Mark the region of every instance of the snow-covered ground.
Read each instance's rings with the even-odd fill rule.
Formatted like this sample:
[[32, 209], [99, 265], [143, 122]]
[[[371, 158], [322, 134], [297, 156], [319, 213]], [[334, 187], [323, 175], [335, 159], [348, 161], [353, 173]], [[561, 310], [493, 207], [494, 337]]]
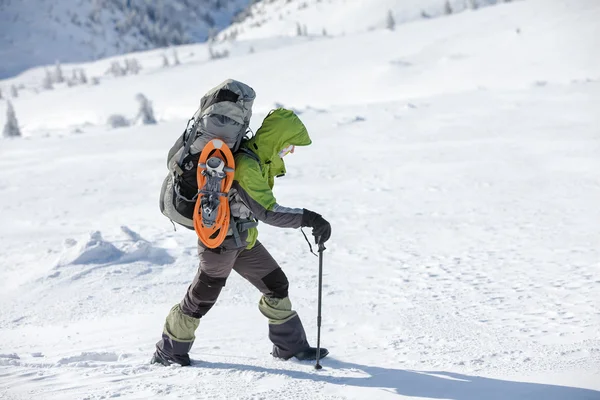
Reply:
[[[229, 58], [216, 61], [185, 59], [176, 67], [147, 66], [139, 75], [106, 79], [96, 86], [59, 87], [39, 94], [26, 90], [13, 102], [25, 138], [0, 141], [0, 398], [15, 399], [203, 399], [503, 399], [600, 400], [600, 114], [599, 4], [594, 0], [556, 1], [529, 0], [439, 19], [403, 25], [394, 32], [374, 32], [335, 39], [239, 42]], [[166, 171], [166, 154], [205, 91], [229, 76], [248, 82], [258, 91], [252, 127], [257, 128], [267, 111], [278, 103], [295, 108], [309, 129], [314, 144], [287, 157], [288, 175], [277, 182], [276, 194], [281, 204], [315, 209], [333, 224], [333, 235], [325, 255], [322, 343], [332, 351], [318, 373], [310, 363], [272, 360], [265, 321], [257, 310], [258, 292], [236, 274], [231, 276], [214, 309], [202, 320], [191, 355], [196, 363], [188, 368], [150, 366], [148, 362], [169, 308], [180, 300], [198, 268], [194, 232], [176, 230], [158, 211], [158, 192]], [[301, 232], [261, 226], [261, 240], [285, 269], [291, 283], [290, 295], [313, 343], [316, 335], [317, 259], [309, 254]], [[105, 117], [114, 113], [135, 114], [134, 94], [141, 91], [153, 101], [160, 124], [108, 130]], [[183, 48], [199, 55], [206, 47], [199, 45]], [[0, 99], [0, 125], [4, 124], [5, 101]], [[37, 72], [31, 71], [9, 82], [25, 81]], [[139, 56], [158, 60], [158, 52]]]

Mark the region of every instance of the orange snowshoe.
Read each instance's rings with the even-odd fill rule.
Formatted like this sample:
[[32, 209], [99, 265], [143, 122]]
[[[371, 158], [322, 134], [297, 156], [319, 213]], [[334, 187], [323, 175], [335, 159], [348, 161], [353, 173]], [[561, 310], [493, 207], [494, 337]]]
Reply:
[[204, 146], [199, 159], [197, 171], [198, 195], [195, 206], [193, 219], [195, 231], [202, 242], [207, 248], [215, 248], [222, 244], [228, 232], [231, 218], [228, 197], [228, 193], [233, 183], [235, 163], [233, 154], [227, 145], [222, 140], [213, 139]]

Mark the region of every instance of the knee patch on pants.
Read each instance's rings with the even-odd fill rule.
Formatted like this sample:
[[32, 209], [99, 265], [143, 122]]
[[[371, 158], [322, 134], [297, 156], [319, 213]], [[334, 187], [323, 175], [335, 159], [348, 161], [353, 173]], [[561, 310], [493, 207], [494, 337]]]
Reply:
[[189, 289], [181, 303], [181, 310], [187, 315], [197, 318], [199, 318], [207, 313], [212, 307], [216, 301], [222, 289], [225, 285], [227, 278], [217, 278], [209, 276], [203, 271], [201, 271], [198, 278]]
[[212, 277], [208, 275], [203, 271], [201, 271], [199, 277], [199, 282], [204, 284], [205, 286], [210, 287], [217, 287], [221, 288], [225, 286], [226, 280], [227, 278]]
[[261, 279], [269, 291], [269, 297], [281, 299], [287, 298], [288, 296], [289, 283], [285, 274], [281, 268], [277, 268], [267, 275]]

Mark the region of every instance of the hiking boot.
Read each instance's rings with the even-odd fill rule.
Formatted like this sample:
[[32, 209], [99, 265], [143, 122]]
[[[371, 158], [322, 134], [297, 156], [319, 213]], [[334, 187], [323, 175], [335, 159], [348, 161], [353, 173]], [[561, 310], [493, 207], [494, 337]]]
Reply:
[[[310, 347], [306, 349], [297, 353], [292, 357], [294, 357], [299, 360], [305, 361], [308, 360], [316, 360], [317, 352], [317, 348], [313, 347]], [[325, 348], [320, 348], [320, 359], [325, 358], [329, 353], [329, 351]]]
[[[313, 347], [309, 347], [289, 357], [282, 357], [276, 354], [276, 352], [271, 353], [273, 357], [285, 360], [292, 359], [290, 358], [294, 357], [299, 360], [303, 361], [312, 360], [316, 360], [317, 348]], [[320, 359], [326, 357], [330, 352], [325, 348], [320, 348]]]
[[150, 361], [150, 364], [160, 364], [164, 366], [169, 366], [172, 364], [179, 364], [182, 366], [189, 366], [191, 363], [189, 356], [181, 357], [181, 360], [173, 360], [167, 357], [160, 352], [156, 350]]

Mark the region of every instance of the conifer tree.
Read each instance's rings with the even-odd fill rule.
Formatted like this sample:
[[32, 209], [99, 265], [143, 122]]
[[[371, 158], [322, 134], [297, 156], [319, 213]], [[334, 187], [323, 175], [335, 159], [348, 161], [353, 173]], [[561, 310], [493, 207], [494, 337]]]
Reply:
[[42, 88], [46, 90], [52, 90], [53, 88], [53, 80], [51, 75], [49, 71], [46, 68], [44, 78], [42, 82]]
[[79, 69], [79, 80], [81, 84], [87, 84], [88, 82], [88, 80], [84, 69]]
[[386, 25], [387, 29], [391, 30], [391, 31], [395, 30], [395, 27], [396, 23], [391, 10], [388, 10]]
[[61, 83], [65, 81], [65, 79], [63, 73], [62, 68], [59, 61], [57, 61], [55, 67], [54, 78], [54, 82], [57, 83]]
[[449, 15], [453, 13], [453, 11], [450, 4], [449, 0], [446, 0], [445, 2], [444, 9], [444, 13], [447, 15]]
[[146, 125], [151, 124], [156, 124], [157, 122], [154, 115], [154, 111], [151, 102], [142, 94], [140, 93], [136, 95], [136, 99], [139, 103], [139, 109], [138, 114], [136, 117], [136, 121], [139, 120], [142, 124]]
[[22, 136], [19, 127], [15, 112], [12, 103], [8, 100], [6, 117], [7, 117], [5, 125], [3, 129], [3, 136], [7, 138], [20, 137]]

